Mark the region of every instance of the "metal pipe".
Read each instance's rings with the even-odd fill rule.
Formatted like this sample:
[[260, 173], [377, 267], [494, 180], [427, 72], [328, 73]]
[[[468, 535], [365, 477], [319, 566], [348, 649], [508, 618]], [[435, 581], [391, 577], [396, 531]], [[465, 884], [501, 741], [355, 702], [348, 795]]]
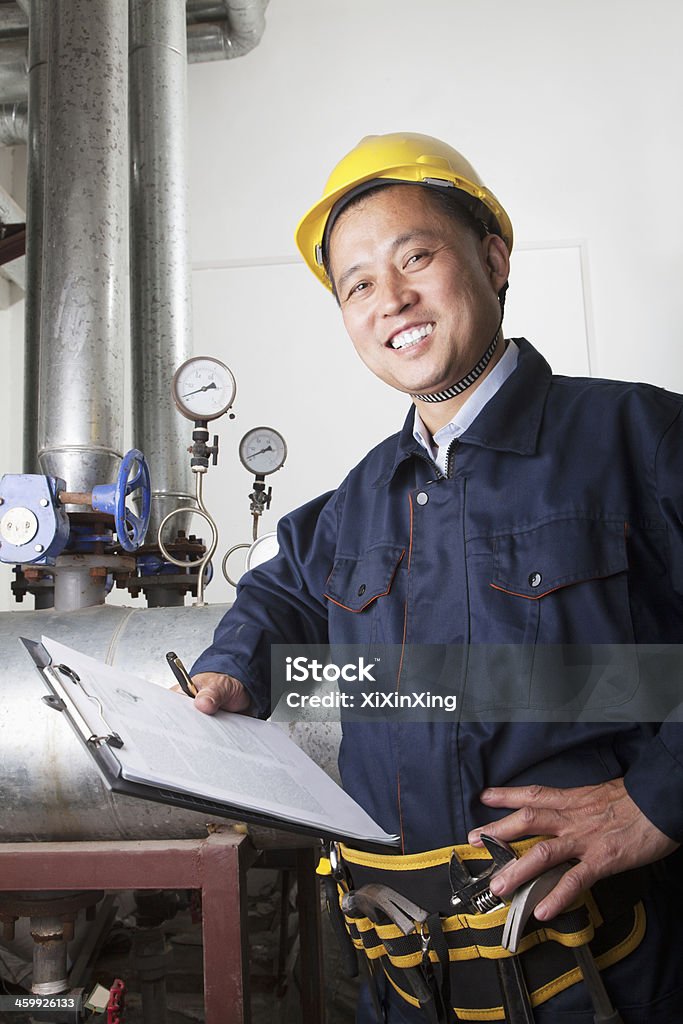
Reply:
[[[2, 791], [2, 813], [0, 817], [0, 843], [92, 839], [178, 838], [205, 834], [208, 816], [113, 793], [105, 787], [98, 769], [60, 713], [46, 706], [40, 698], [48, 691], [18, 638], [38, 639], [44, 634], [122, 670], [167, 686], [174, 681], [164, 655], [174, 649], [189, 667], [203, 649], [226, 610], [225, 604], [193, 607], [134, 609], [106, 604], [67, 614], [50, 611], [13, 611], [0, 614], [0, 650], [4, 659], [0, 676], [0, 775]], [[340, 723], [303, 721], [285, 726], [290, 736], [333, 777], [338, 779], [336, 764], [341, 732]]]
[[[186, 51], [189, 62], [194, 63], [233, 58], [249, 53], [259, 42], [265, 29], [264, 11], [269, 0], [187, 0], [186, 18], [187, 22]], [[6, 13], [6, 30], [0, 25], [0, 102], [12, 103], [26, 100], [28, 91], [25, 56], [20, 49], [26, 45], [27, 20], [18, 10]], [[31, 0], [16, 0], [22, 10], [28, 13]]]
[[29, 57], [28, 91], [29, 95], [27, 169], [26, 221], [27, 229], [25, 319], [23, 472], [38, 473], [38, 416], [43, 254], [43, 212], [45, 188], [45, 158], [47, 127], [47, 86], [49, 45], [48, 22], [48, 0], [30, 0]]
[[[265, 9], [269, 0], [223, 0], [222, 6], [214, 1], [208, 3], [203, 0], [189, 0], [187, 36], [188, 59], [191, 63], [240, 57], [251, 51], [260, 41], [265, 30]], [[222, 19], [215, 22], [203, 21], [204, 16], [215, 16], [214, 11], [223, 6]]]
[[67, 946], [64, 935], [64, 924], [62, 918], [58, 916], [49, 917], [31, 917], [30, 922], [31, 935], [34, 941], [32, 994], [46, 996], [56, 995], [67, 991], [69, 987], [67, 965]]
[[4, 37], [26, 35], [29, 21], [27, 15], [19, 6], [7, 4], [3, 4], [0, 8], [0, 33]]
[[0, 101], [4, 103], [14, 103], [26, 100], [28, 88], [27, 73], [28, 62], [27, 57], [27, 43], [26, 38], [10, 38], [0, 40]]
[[48, 85], [50, 110], [45, 165], [44, 267], [41, 318], [38, 453], [41, 472], [64, 479], [69, 490], [91, 490], [94, 485], [115, 479], [123, 437], [123, 345], [126, 332], [128, 268], [127, 253], [127, 14], [126, 5], [105, 0], [50, 0]]
[[28, 103], [23, 101], [14, 103], [0, 104], [0, 146], [12, 146], [26, 143], [28, 139]]
[[106, 578], [91, 575], [87, 566], [80, 566], [66, 567], [60, 566], [59, 571], [55, 572], [54, 607], [57, 612], [72, 612], [104, 603], [106, 593]]
[[23, 38], [16, 38], [9, 36], [0, 37], [0, 67], [7, 65], [16, 65], [23, 66], [24, 73], [26, 73], [27, 67], [27, 36], [24, 34]]
[[224, 0], [187, 0], [186, 9], [186, 17], [188, 25], [197, 21], [203, 21], [220, 20], [225, 17], [225, 5]]
[[[184, 505], [194, 507], [189, 460], [187, 456], [188, 427], [171, 402], [170, 385], [176, 368], [191, 355], [191, 305], [187, 205], [186, 130], [186, 33], [184, 0], [130, 0], [131, 185], [131, 320], [133, 381], [133, 444], [143, 451], [150, 465], [153, 490], [149, 538], [155, 538], [160, 523], [171, 510]], [[186, 529], [190, 516], [178, 516], [177, 527]]]

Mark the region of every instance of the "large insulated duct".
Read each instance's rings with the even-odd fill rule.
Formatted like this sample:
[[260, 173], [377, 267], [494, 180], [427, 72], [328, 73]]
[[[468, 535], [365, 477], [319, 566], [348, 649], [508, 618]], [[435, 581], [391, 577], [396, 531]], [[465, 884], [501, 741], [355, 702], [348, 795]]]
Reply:
[[0, 104], [0, 146], [26, 145], [28, 137], [28, 105], [26, 101]]
[[269, 0], [187, 0], [187, 34], [188, 56], [191, 63], [234, 58], [245, 55], [257, 46], [265, 30], [265, 10]]
[[[171, 399], [170, 386], [176, 368], [192, 354], [189, 247], [187, 222], [186, 97], [186, 45], [185, 0], [130, 0], [130, 70], [131, 202], [130, 231], [132, 359], [134, 386], [133, 400], [133, 442], [143, 452], [151, 465], [153, 494], [148, 540], [153, 543], [160, 523], [167, 513], [181, 505], [195, 506], [187, 449], [190, 425], [177, 413]], [[175, 519], [176, 526], [186, 526], [181, 515]]]
[[27, 99], [27, 51], [25, 38], [4, 35], [0, 39], [0, 96], [3, 102], [17, 102]]
[[0, 7], [0, 33], [5, 37], [24, 36], [28, 26], [28, 15], [20, 3], [16, 4], [3, 3]]
[[22, 636], [38, 641], [43, 633], [117, 667], [167, 685], [173, 682], [164, 657], [167, 650], [176, 648], [189, 663], [204, 647], [224, 608], [132, 609], [107, 605], [66, 613], [51, 611], [14, 612], [0, 615], [0, 649], [3, 655], [6, 686], [0, 682], [0, 771], [3, 813], [0, 817], [0, 842], [47, 840], [180, 838], [205, 834], [206, 816], [111, 793], [105, 786], [93, 762], [62, 715], [47, 707], [41, 699], [48, 692], [18, 638]]
[[23, 473], [38, 473], [38, 421], [43, 255], [43, 211], [45, 191], [45, 157], [47, 129], [48, 21], [48, 0], [30, 0], [29, 63], [28, 146], [26, 208], [27, 239], [26, 260], [25, 347], [24, 370], [24, 402]]
[[[38, 641], [43, 633], [117, 668], [168, 686], [173, 681], [164, 656], [171, 648], [179, 653], [188, 667], [206, 646], [226, 606], [135, 609], [103, 605], [65, 614], [50, 610], [0, 614], [0, 641], [4, 674], [0, 679], [0, 789], [2, 793], [2, 813], [0, 817], [0, 842], [175, 838], [205, 835], [207, 816], [112, 793], [105, 786], [95, 766], [62, 714], [46, 706], [41, 699], [48, 692], [19, 640], [21, 636]], [[282, 727], [329, 774], [338, 780], [336, 761], [341, 732], [340, 724], [303, 722]]]
[[41, 305], [40, 398], [38, 417], [38, 452], [40, 472], [65, 479], [68, 490], [88, 492], [93, 486], [116, 478], [123, 438], [123, 350], [128, 331], [127, 274], [127, 60], [128, 24], [126, 4], [102, 0], [49, 0], [49, 72], [50, 116], [45, 158], [44, 261]]
[[[249, 53], [260, 41], [265, 29], [265, 10], [269, 0], [187, 0], [187, 53], [189, 62], [193, 63], [235, 58]], [[27, 95], [26, 64], [25, 58], [27, 15], [32, 0], [17, 0], [17, 8], [0, 6], [0, 102], [14, 102], [26, 100]]]

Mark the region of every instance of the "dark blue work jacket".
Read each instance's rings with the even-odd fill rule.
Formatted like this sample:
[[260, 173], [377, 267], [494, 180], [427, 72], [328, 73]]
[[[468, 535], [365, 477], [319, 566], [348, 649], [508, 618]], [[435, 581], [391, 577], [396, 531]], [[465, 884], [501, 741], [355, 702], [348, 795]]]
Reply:
[[[412, 437], [412, 409], [402, 430], [371, 451], [336, 491], [311, 502], [281, 520], [279, 531], [280, 555], [244, 576], [234, 605], [217, 627], [214, 641], [192, 670], [230, 673], [244, 682], [261, 712], [267, 710], [271, 643], [318, 643], [422, 645], [525, 645], [638, 645], [678, 644], [683, 641], [683, 397], [646, 385], [556, 376], [530, 343], [520, 339], [518, 367], [452, 448], [445, 477]], [[402, 834], [406, 853], [465, 841], [469, 829], [509, 812], [487, 810], [478, 799], [484, 786], [535, 783], [566, 787], [595, 783], [624, 775], [629, 792], [652, 822], [674, 839], [683, 840], [683, 729], [680, 724], [644, 725], [616, 716], [610, 721], [497, 721], [354, 723], [345, 727], [339, 761], [345, 787], [387, 831]], [[517, 698], [532, 708], [543, 707], [546, 674], [533, 669], [531, 657], [518, 682]], [[496, 692], [496, 657], [491, 656], [489, 684]]]

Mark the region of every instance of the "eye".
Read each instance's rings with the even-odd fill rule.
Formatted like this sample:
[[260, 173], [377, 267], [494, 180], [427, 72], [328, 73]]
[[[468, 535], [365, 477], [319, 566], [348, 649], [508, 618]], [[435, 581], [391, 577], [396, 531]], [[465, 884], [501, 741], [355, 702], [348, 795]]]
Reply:
[[369, 287], [369, 282], [365, 281], [359, 281], [350, 288], [346, 296], [346, 301], [356, 296], [362, 295]]
[[420, 251], [412, 252], [405, 257], [403, 265], [403, 269], [414, 269], [423, 266], [433, 254], [431, 251], [421, 250]]

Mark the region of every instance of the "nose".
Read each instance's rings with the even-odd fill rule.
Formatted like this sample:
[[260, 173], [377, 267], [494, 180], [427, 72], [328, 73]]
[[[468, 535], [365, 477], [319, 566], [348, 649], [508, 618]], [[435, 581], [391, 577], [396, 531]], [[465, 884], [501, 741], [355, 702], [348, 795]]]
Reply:
[[416, 302], [417, 296], [414, 284], [397, 270], [393, 269], [382, 278], [379, 287], [379, 306], [381, 313], [384, 317], [396, 316], [408, 309]]

